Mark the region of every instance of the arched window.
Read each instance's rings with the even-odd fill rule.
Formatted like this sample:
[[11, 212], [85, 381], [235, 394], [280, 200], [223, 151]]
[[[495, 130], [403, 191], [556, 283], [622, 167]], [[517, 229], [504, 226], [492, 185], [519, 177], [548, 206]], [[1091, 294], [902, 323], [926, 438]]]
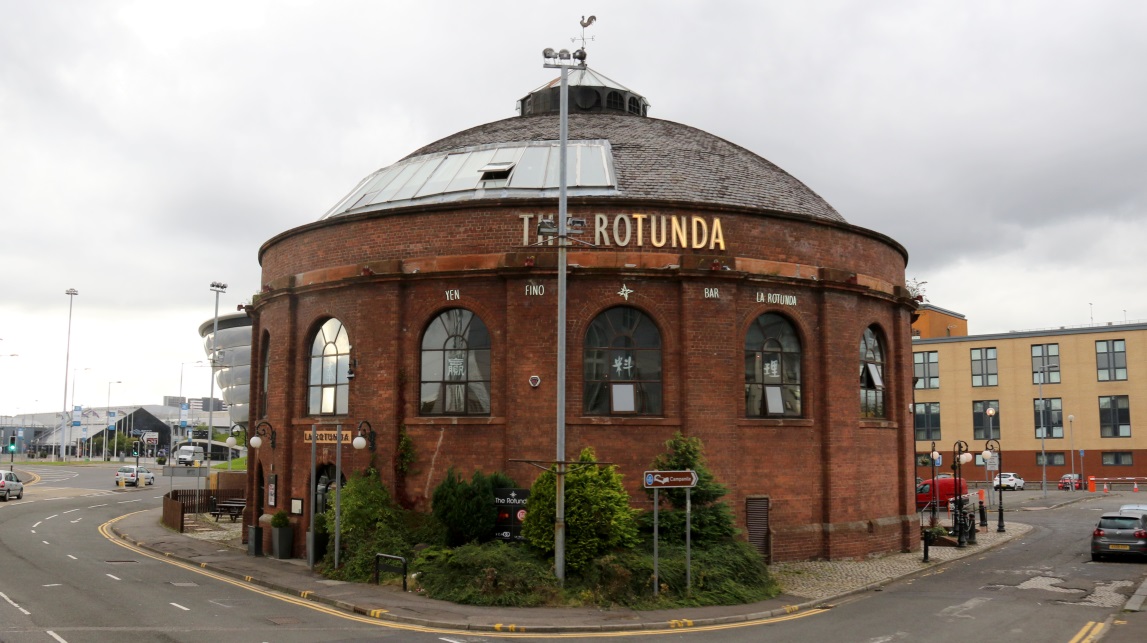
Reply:
[[607, 94], [606, 101], [606, 106], [608, 109], [625, 110], [625, 103], [621, 94], [616, 91], [611, 91]]
[[584, 410], [587, 415], [633, 414], [642, 415], [660, 415], [662, 411], [662, 365], [660, 332], [651, 320], [639, 310], [629, 307], [615, 307], [600, 314], [590, 324], [586, 334], [584, 348]]
[[882, 346], [877, 332], [873, 327], [869, 327], [864, 332], [860, 345], [860, 371], [859, 375], [861, 410], [861, 417], [868, 418], [885, 418], [884, 391], [884, 360]]
[[490, 375], [491, 369], [490, 338], [486, 325], [477, 315], [465, 309], [455, 308], [442, 313], [430, 323], [424, 332], [421, 347], [420, 413], [424, 415], [490, 415]]
[[745, 383], [746, 417], [780, 416], [801, 417], [801, 348], [799, 339], [791, 323], [780, 314], [766, 313], [756, 318], [749, 328], [745, 340]]
[[261, 358], [259, 397], [258, 418], [268, 418], [268, 399], [270, 370], [269, 347], [270, 341], [268, 333], [264, 333], [260, 349], [260, 360]]
[[641, 115], [642, 111], [640, 101], [635, 97], [630, 97], [628, 103], [628, 112], [634, 114]]
[[317, 332], [312, 343], [309, 384], [309, 415], [336, 415], [348, 413], [350, 343], [346, 329], [338, 319], [333, 318], [326, 321]]

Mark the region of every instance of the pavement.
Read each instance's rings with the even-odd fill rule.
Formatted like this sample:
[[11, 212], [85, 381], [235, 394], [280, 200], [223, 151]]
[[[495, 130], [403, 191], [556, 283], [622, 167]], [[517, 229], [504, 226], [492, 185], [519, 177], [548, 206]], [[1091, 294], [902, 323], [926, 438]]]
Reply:
[[[456, 631], [558, 633], [672, 629], [763, 620], [826, 607], [851, 595], [875, 590], [887, 584], [963, 557], [981, 554], [1029, 532], [1032, 526], [1022, 523], [1023, 512], [1045, 510], [1103, 495], [1083, 492], [1049, 491], [1046, 498], [1041, 491], [1005, 492], [1005, 533], [997, 533], [997, 513], [989, 512], [988, 527], [980, 527], [976, 544], [964, 548], [931, 546], [928, 563], [922, 560], [922, 552], [899, 553], [859, 560], [776, 563], [768, 567], [784, 591], [779, 597], [752, 604], [639, 611], [623, 608], [505, 608], [461, 605], [428, 598], [414, 591], [404, 592], [400, 586], [333, 581], [309, 570], [304, 559], [279, 560], [268, 556], [250, 556], [241, 541], [240, 525], [208, 516], [194, 516], [182, 535], [161, 525], [159, 508], [126, 515], [111, 526], [119, 538], [144, 550], [227, 577], [366, 616], [413, 626]], [[1147, 580], [1128, 600], [1124, 611], [1140, 611], [1147, 596]], [[1113, 493], [1110, 497], [1124, 496], [1127, 503], [1139, 498]]]

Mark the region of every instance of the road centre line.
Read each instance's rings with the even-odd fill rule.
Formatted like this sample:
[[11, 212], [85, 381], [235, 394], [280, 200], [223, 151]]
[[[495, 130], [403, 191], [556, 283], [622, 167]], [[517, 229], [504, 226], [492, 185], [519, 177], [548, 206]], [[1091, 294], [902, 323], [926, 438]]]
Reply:
[[41, 521], [37, 521], [32, 527], [33, 530], [37, 527], [43, 522]]
[[171, 605], [185, 611], [190, 611], [190, 608], [185, 607], [177, 603], [172, 602]]
[[78, 560], [78, 558], [72, 555], [68, 554], [67, 556], [72, 559], [74, 560]]
[[76, 508], [74, 509], [65, 511], [63, 514], [66, 514], [81, 510], [79, 509], [81, 508]]
[[122, 580], [122, 579], [113, 575], [109, 573], [105, 575], [109, 576], [108, 577], [118, 581]]
[[51, 632], [50, 630], [45, 632], [52, 637], [57, 641], [60, 643], [67, 643], [66, 639], [64, 639], [56, 634], [52, 631]]

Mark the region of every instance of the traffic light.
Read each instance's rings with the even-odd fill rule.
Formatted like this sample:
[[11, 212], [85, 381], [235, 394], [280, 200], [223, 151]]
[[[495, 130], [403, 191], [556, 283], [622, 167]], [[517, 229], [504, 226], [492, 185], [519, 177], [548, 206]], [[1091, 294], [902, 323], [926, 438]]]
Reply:
[[8, 451], [12, 453], [16, 452], [17, 446], [17, 437], [14, 435], [10, 436], [9, 435]]
[[139, 454], [139, 441], [137, 440], [132, 442], [133, 448], [132, 446], [133, 450], [132, 456], [136, 458]]

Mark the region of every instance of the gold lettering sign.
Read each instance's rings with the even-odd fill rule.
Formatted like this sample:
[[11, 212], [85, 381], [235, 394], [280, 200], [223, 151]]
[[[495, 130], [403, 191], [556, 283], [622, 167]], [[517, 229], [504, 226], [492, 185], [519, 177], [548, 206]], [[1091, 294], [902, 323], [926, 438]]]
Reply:
[[[339, 431], [332, 429], [319, 429], [315, 431], [315, 442], [321, 444], [337, 444]], [[354, 435], [351, 429], [344, 429], [341, 431], [343, 444], [348, 446], [353, 439]], [[306, 442], [309, 443], [311, 438], [311, 434], [308, 430], [306, 434]]]
[[[722, 223], [719, 217], [706, 218], [698, 215], [677, 216], [634, 213], [614, 215], [597, 214], [587, 220], [587, 233], [592, 234], [593, 244], [599, 247], [611, 247], [646, 246], [701, 250], [726, 250]], [[537, 235], [536, 226], [542, 215], [519, 214], [523, 227], [522, 246], [539, 244], [554, 245], [555, 235]]]

